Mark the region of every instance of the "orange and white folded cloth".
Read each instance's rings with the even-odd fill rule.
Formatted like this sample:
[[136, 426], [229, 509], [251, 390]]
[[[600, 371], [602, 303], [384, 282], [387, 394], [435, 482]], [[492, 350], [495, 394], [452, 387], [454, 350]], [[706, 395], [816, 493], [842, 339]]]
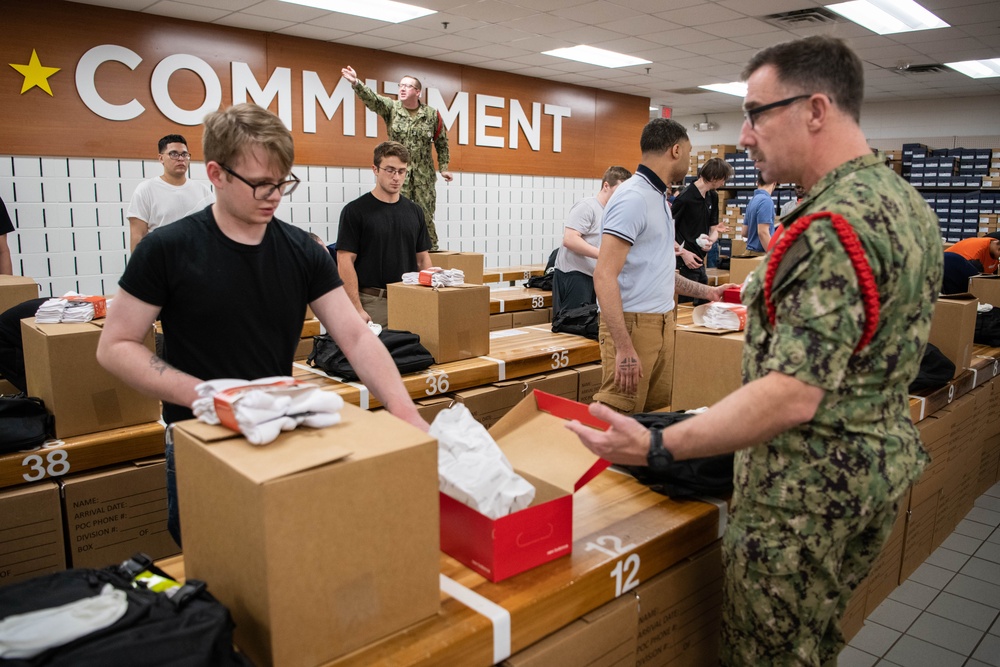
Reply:
[[464, 284], [464, 272], [460, 269], [443, 269], [439, 267], [433, 267], [417, 272], [410, 272], [402, 274], [402, 283], [410, 285], [422, 285], [434, 287], [442, 287], [455, 286]]
[[344, 402], [338, 394], [324, 391], [315, 385], [299, 382], [290, 377], [270, 377], [251, 381], [236, 379], [217, 379], [201, 383], [195, 388], [200, 397], [193, 403], [193, 412], [198, 419], [209, 424], [221, 424], [242, 434], [253, 445], [263, 445], [274, 441], [282, 431], [292, 430], [301, 425], [313, 428], [322, 428], [339, 423]]
[[104, 296], [86, 296], [70, 291], [62, 297], [51, 298], [42, 303], [36, 312], [36, 323], [43, 324], [66, 322], [89, 322], [96, 318], [105, 317], [107, 304]]
[[695, 307], [692, 314], [694, 323], [703, 326], [714, 329], [740, 331], [744, 329], [746, 322], [747, 310], [745, 305], [725, 302], [714, 302]]

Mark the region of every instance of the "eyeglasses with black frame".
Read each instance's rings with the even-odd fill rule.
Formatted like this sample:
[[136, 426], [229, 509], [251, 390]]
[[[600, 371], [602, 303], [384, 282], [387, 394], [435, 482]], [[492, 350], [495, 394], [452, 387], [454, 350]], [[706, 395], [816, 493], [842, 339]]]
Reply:
[[408, 168], [398, 169], [391, 167], [385, 167], [385, 168], [376, 166], [376, 169], [387, 173], [391, 177], [398, 175], [404, 179], [408, 171]]
[[755, 120], [758, 115], [764, 112], [777, 108], [787, 106], [795, 102], [812, 97], [812, 94], [806, 94], [791, 97], [771, 103], [749, 109], [744, 109], [743, 114], [745, 119], [749, 124], [751, 128], [755, 128]]
[[262, 182], [258, 183], [252, 183], [240, 175], [224, 164], [218, 165], [225, 171], [252, 188], [253, 192], [254, 198], [258, 200], [266, 200], [277, 190], [281, 196], [288, 196], [296, 189], [301, 181], [292, 173], [290, 174], [291, 178], [279, 183]]
[[166, 155], [170, 158], [174, 160], [180, 161], [181, 160], [186, 161], [191, 159], [191, 154], [188, 152], [169, 151]]

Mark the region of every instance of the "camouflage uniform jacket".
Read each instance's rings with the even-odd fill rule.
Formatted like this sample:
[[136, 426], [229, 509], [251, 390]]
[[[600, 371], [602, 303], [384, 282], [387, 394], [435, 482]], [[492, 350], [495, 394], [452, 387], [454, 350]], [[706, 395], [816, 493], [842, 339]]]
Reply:
[[749, 312], [742, 365], [745, 383], [777, 371], [827, 391], [813, 419], [758, 446], [737, 453], [734, 502], [740, 499], [833, 518], [865, 515], [894, 500], [918, 477], [928, 460], [909, 414], [908, 387], [916, 375], [928, 335], [933, 307], [941, 285], [943, 256], [936, 217], [918, 192], [873, 156], [864, 156], [843, 164], [817, 182], [791, 218], [782, 221], [788, 228], [798, 216], [821, 211], [839, 213], [852, 225], [865, 251], [877, 285], [881, 308], [877, 331], [867, 347], [855, 354], [865, 318], [856, 274], [828, 218], [816, 219], [789, 249], [771, 288], [776, 310], [775, 326], [770, 325], [762, 292], [766, 262], [754, 272], [743, 296]]
[[411, 175], [416, 180], [436, 180], [431, 148], [432, 143], [436, 149], [439, 168], [442, 172], [447, 171], [450, 158], [447, 131], [443, 126], [438, 137], [434, 140], [434, 135], [437, 128], [438, 114], [434, 108], [421, 103], [416, 113], [412, 115], [399, 101], [379, 95], [359, 80], [353, 87], [360, 100], [370, 109], [382, 117], [386, 124], [388, 138], [406, 146], [411, 153], [410, 166]]

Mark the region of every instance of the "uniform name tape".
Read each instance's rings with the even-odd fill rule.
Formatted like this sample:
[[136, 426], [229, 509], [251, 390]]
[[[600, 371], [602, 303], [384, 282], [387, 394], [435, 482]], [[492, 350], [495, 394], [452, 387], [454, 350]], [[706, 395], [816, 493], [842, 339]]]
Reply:
[[715, 505], [718, 509], [719, 513], [718, 530], [718, 538], [723, 537], [728, 524], [728, 506], [726, 502], [720, 499], [704, 496], [694, 496], [693, 498], [696, 500]]
[[440, 574], [440, 589], [458, 601], [491, 621], [493, 630], [494, 664], [501, 662], [511, 656], [511, 620], [510, 613], [499, 605], [475, 592], [443, 574]]

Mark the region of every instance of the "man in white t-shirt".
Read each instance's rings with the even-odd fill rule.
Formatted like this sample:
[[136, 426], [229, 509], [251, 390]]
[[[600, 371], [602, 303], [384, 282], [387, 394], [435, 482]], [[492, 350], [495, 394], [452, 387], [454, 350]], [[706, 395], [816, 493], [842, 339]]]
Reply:
[[163, 175], [140, 183], [135, 190], [126, 215], [130, 223], [130, 250], [134, 250], [141, 239], [158, 227], [178, 220], [213, 203], [215, 197], [207, 184], [187, 179], [187, 173], [191, 157], [184, 137], [176, 133], [161, 138], [158, 144], [159, 160], [163, 167]]
[[611, 166], [604, 173], [600, 189], [596, 196], [586, 198], [575, 203], [570, 210], [565, 224], [562, 245], [558, 250], [554, 266], [552, 302], [554, 315], [562, 311], [588, 304], [596, 304], [593, 280], [593, 273], [596, 265], [601, 238], [601, 222], [606, 204], [617, 187], [632, 175], [628, 169], [620, 166]]

